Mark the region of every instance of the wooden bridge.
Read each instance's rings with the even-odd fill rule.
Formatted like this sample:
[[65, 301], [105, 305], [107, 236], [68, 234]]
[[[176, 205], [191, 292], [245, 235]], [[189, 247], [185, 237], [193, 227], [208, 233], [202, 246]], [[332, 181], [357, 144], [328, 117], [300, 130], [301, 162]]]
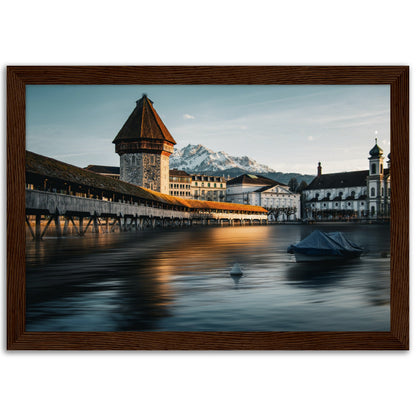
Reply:
[[74, 232], [82, 237], [86, 232], [105, 233], [119, 231], [135, 231], [149, 229], [171, 227], [189, 227], [193, 225], [251, 225], [267, 223], [267, 210], [261, 207], [237, 204], [191, 200], [179, 198], [152, 191], [94, 173], [53, 159], [27, 152], [26, 157], [26, 222], [28, 230], [34, 239], [39, 240], [52, 231], [57, 236], [63, 236]]

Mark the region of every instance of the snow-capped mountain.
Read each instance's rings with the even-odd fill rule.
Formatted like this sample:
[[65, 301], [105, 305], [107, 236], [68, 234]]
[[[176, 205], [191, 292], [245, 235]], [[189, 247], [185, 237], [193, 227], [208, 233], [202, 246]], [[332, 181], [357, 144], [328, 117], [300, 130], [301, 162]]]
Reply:
[[236, 168], [241, 169], [247, 172], [264, 173], [271, 173], [276, 171], [265, 165], [257, 163], [257, 162], [247, 156], [239, 157], [232, 156], [222, 151], [215, 152], [201, 145], [191, 145], [191, 144], [181, 149], [176, 149], [169, 161], [170, 169], [178, 169], [187, 171], [188, 173], [211, 172], [218, 172]]

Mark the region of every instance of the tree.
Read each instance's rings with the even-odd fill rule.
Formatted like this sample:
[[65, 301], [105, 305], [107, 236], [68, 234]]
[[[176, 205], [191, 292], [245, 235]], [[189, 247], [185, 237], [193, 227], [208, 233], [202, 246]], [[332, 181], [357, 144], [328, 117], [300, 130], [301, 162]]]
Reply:
[[295, 192], [298, 186], [298, 182], [296, 178], [294, 177], [292, 177], [289, 181], [288, 183], [289, 189], [291, 192]]
[[304, 180], [297, 186], [296, 191], [296, 192], [301, 193], [302, 193], [302, 192], [307, 186], [307, 184]]

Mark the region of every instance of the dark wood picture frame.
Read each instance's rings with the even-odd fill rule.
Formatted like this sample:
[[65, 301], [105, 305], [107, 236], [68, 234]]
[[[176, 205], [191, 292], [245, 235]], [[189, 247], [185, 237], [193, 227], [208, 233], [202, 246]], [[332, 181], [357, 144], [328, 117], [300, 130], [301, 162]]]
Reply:
[[[7, 68], [7, 349], [12, 350], [247, 350], [405, 350], [409, 348], [409, 68], [405, 66], [137, 66], [12, 66]], [[391, 215], [391, 261], [390, 332], [25, 332], [25, 104], [26, 86], [31, 84], [231, 84], [340, 84], [345, 85], [390, 84], [391, 104], [391, 153], [393, 161], [400, 160], [400, 164], [392, 162], [391, 186], [392, 190]]]

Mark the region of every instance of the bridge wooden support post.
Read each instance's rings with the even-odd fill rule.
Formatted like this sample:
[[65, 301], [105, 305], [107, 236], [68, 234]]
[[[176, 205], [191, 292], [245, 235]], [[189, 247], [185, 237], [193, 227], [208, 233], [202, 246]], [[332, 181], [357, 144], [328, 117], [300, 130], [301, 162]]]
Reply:
[[74, 227], [74, 228], [78, 235], [81, 235], [81, 233], [74, 221], [73, 217], [71, 215], [68, 217], [69, 219], [72, 223]]
[[35, 240], [40, 240], [41, 238], [41, 216], [40, 214], [36, 214], [35, 227]]
[[151, 225], [154, 230], [156, 227], [156, 218], [151, 218]]
[[100, 234], [99, 223], [98, 216], [95, 214], [94, 213], [93, 220], [93, 228], [94, 232], [98, 234], [99, 232]]
[[82, 236], [84, 235], [83, 222], [83, 218], [81, 215], [79, 218], [79, 235]]
[[65, 236], [69, 233], [68, 232], [69, 221], [67, 216], [65, 216], [64, 219], [65, 219], [63, 232], [63, 236]]
[[30, 223], [29, 219], [27, 215], [25, 215], [25, 219], [28, 226], [28, 227], [33, 239], [35, 240], [36, 238], [35, 234]]
[[59, 212], [56, 209], [56, 213], [54, 217], [56, 233], [57, 238], [62, 236], [62, 232], [61, 228]]
[[52, 215], [49, 219], [43, 231], [40, 236], [40, 239], [42, 239], [44, 235], [45, 235], [48, 228], [50, 224], [54, 218], [56, 216]]

